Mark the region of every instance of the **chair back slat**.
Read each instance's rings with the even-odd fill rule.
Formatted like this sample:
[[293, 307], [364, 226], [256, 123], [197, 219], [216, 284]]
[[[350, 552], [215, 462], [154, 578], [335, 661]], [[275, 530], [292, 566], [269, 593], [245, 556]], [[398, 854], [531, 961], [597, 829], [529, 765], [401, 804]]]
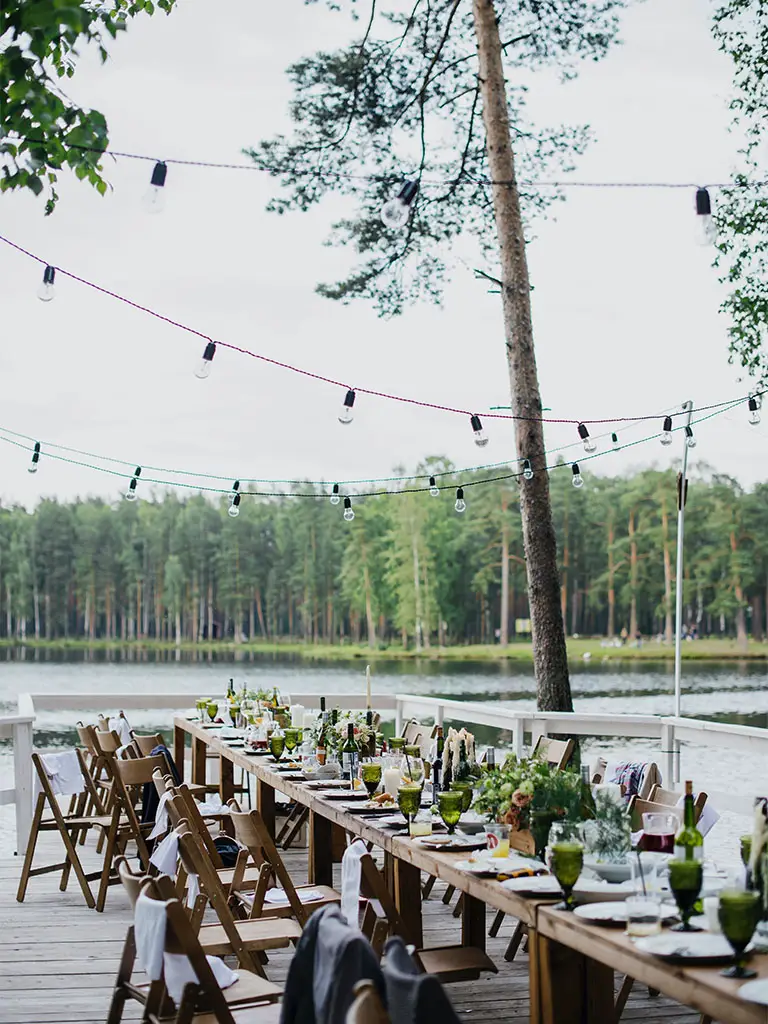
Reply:
[[132, 738], [140, 757], [147, 757], [152, 754], [152, 750], [159, 746], [166, 746], [165, 740], [161, 733], [141, 735], [133, 732]]
[[156, 755], [152, 757], [146, 757], [129, 760], [116, 759], [114, 763], [115, 769], [125, 787], [142, 786], [153, 781], [153, 772], [158, 769], [163, 772], [167, 771], [168, 765], [163, 755]]
[[238, 812], [231, 810], [231, 816], [237, 840], [247, 848], [255, 863], [261, 867], [257, 889], [252, 907], [251, 916], [256, 917], [261, 914], [269, 876], [274, 877], [280, 887], [284, 890], [294, 917], [303, 928], [309, 916], [306, 908], [302, 903], [288, 871], [264, 822], [258, 811]]
[[575, 744], [573, 739], [559, 740], [544, 736], [540, 736], [533, 750], [533, 756], [537, 757], [558, 769], [563, 769], [567, 765], [571, 758], [574, 750]]
[[[198, 805], [185, 783], [173, 788], [175, 797], [178, 802], [176, 806], [177, 819], [186, 818], [191, 830], [197, 835], [204, 847], [215, 869], [221, 869], [225, 867], [218, 850], [201, 814]], [[173, 803], [172, 799], [169, 804]]]

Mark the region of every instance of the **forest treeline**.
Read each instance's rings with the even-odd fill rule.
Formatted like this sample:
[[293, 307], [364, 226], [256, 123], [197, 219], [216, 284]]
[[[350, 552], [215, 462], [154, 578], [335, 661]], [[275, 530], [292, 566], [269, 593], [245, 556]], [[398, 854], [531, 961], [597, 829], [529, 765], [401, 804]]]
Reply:
[[[263, 498], [243, 497], [238, 518], [228, 516], [228, 499], [217, 504], [197, 493], [182, 499], [173, 491], [135, 502], [41, 500], [32, 515], [20, 507], [0, 508], [0, 636], [21, 638], [152, 639], [172, 641], [291, 639], [335, 643], [345, 638], [376, 645], [394, 642], [426, 647], [433, 644], [506, 642], [514, 638], [516, 622], [529, 618], [516, 480], [472, 486], [464, 474], [466, 512], [454, 510], [456, 478], [439, 477], [440, 497], [422, 493], [352, 500], [357, 517], [349, 523], [328, 499]], [[568, 633], [613, 636], [623, 630], [672, 638], [677, 497], [675, 473], [647, 470], [625, 478], [585, 475], [585, 487], [576, 490], [568, 466], [550, 473], [562, 584], [562, 604]], [[686, 518], [685, 621], [704, 634], [764, 637], [768, 596], [768, 483], [746, 492], [732, 478], [706, 473], [691, 480]], [[419, 487], [427, 475], [452, 468], [435, 458], [420, 468]]]

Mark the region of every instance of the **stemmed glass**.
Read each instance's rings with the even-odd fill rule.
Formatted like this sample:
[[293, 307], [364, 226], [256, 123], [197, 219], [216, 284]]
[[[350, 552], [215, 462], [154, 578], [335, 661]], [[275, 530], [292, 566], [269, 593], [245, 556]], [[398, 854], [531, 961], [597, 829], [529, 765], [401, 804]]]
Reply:
[[680, 924], [673, 926], [672, 931], [693, 932], [702, 930], [690, 924], [690, 918], [702, 887], [702, 865], [700, 861], [693, 859], [671, 859], [668, 864], [670, 888], [675, 898], [682, 919]]
[[371, 799], [372, 799], [377, 790], [382, 778], [382, 764], [374, 762], [366, 762], [360, 766], [360, 777]]
[[755, 977], [756, 971], [744, 967], [744, 952], [752, 938], [761, 915], [761, 897], [757, 892], [734, 889], [725, 889], [720, 892], [718, 918], [722, 932], [734, 950], [735, 965], [720, 972], [724, 977], [743, 979]]
[[412, 819], [418, 813], [421, 803], [421, 787], [418, 785], [411, 784], [398, 787], [397, 800], [400, 811], [404, 816], [409, 827]]
[[471, 807], [474, 795], [473, 789], [473, 785], [471, 781], [451, 781], [449, 790], [463, 793], [463, 799], [462, 812], [468, 811]]
[[284, 734], [274, 730], [270, 736], [269, 743], [270, 750], [275, 760], [279, 761], [284, 751], [286, 742]]
[[425, 768], [423, 760], [418, 757], [404, 757], [401, 763], [401, 772], [404, 780], [408, 783], [418, 784], [421, 788], [425, 779]]
[[284, 730], [284, 738], [285, 748], [290, 755], [297, 746], [299, 742], [299, 733], [298, 729], [289, 727]]
[[462, 814], [464, 799], [464, 793], [459, 790], [452, 790], [448, 791], [443, 791], [438, 794], [438, 808], [442, 819], [447, 828], [448, 834], [453, 834]]
[[215, 722], [216, 717], [218, 713], [218, 701], [212, 700], [208, 700], [206, 704], [206, 709], [211, 723]]
[[550, 869], [563, 890], [564, 901], [556, 905], [554, 909], [569, 911], [573, 911], [573, 900], [572, 891], [582, 871], [584, 847], [578, 839], [572, 835], [550, 841]]

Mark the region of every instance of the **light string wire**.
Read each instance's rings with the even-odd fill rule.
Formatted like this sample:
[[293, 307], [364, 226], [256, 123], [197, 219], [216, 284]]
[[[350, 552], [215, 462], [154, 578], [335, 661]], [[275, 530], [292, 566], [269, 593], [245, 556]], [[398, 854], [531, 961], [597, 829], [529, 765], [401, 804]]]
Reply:
[[[180, 487], [201, 492], [232, 495], [232, 487], [225, 489], [210, 486], [143, 476], [141, 482], [170, 487]], [[328, 492], [253, 491], [240, 489], [239, 494], [264, 498], [308, 498], [318, 500], [328, 500]], [[578, 457], [578, 465], [632, 448], [661, 437], [661, 431], [593, 454]], [[129, 474], [118, 470], [92, 464], [50, 452], [44, 452], [45, 457], [112, 476], [126, 478]], [[430, 492], [430, 485], [392, 490], [384, 489], [351, 493], [356, 499]], [[512, 472], [478, 480], [462, 481], [457, 485], [466, 488], [517, 479], [523, 476], [523, 472]], [[721, 408], [692, 420], [692, 426], [704, 422], [729, 411], [741, 403], [734, 401], [726, 408]], [[0, 441], [26, 451], [34, 451], [34, 447], [0, 434]], [[540, 471], [548, 472], [565, 467], [570, 468], [571, 464], [565, 461], [545, 465]], [[460, 479], [469, 470], [449, 472], [456, 479]], [[684, 430], [685, 424], [672, 428], [676, 432]], [[399, 479], [415, 479], [413, 474]]]
[[[337, 380], [224, 341], [217, 340], [205, 333], [171, 318], [59, 266], [53, 264], [0, 234], [0, 241], [43, 266], [54, 266], [56, 272], [92, 289], [206, 341], [277, 367], [347, 390], [388, 400], [468, 417], [473, 416], [473, 410], [453, 407], [358, 386], [354, 387]], [[577, 425], [581, 423], [594, 425], [642, 422], [657, 419], [657, 414], [611, 417], [592, 419], [574, 419], [518, 416], [508, 413], [488, 411], [482, 413], [485, 419], [491, 419]], [[721, 408], [729, 404], [731, 400], [702, 407], [700, 411]], [[672, 417], [686, 415], [685, 410], [670, 413]]]

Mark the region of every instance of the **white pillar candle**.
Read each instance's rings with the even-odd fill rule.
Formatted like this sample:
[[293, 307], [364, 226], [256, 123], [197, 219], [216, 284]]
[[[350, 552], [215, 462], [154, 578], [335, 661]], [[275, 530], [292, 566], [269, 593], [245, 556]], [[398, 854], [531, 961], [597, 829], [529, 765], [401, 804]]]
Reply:
[[291, 706], [291, 725], [295, 728], [303, 727], [303, 722], [305, 707], [299, 704], [295, 704]]
[[304, 730], [311, 730], [315, 724], [317, 716], [314, 712], [304, 710], [302, 718], [302, 726]]
[[399, 768], [392, 767], [384, 769], [382, 777], [383, 791], [396, 798], [398, 789], [401, 781], [401, 773]]

